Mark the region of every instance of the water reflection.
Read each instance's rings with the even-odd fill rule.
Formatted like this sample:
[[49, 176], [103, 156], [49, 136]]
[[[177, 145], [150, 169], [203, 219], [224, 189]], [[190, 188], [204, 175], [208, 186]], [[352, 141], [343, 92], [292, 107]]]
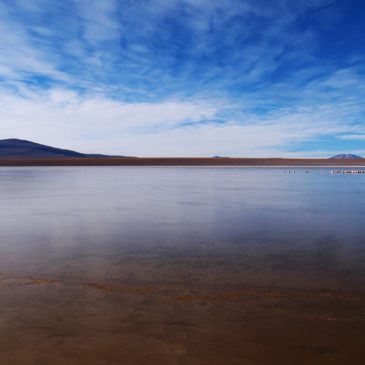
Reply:
[[[141, 272], [146, 269], [146, 281], [148, 271], [177, 262], [191, 264], [198, 256], [202, 266], [211, 265], [217, 273], [217, 277], [225, 283], [225, 270], [236, 265], [238, 269], [246, 264], [258, 270], [267, 270], [272, 275], [288, 270], [295, 274], [322, 270], [323, 280], [330, 280], [338, 286], [358, 284], [357, 280], [347, 282], [341, 272], [359, 272], [364, 254], [365, 233], [363, 228], [365, 181], [363, 176], [334, 177], [314, 169], [308, 175], [303, 168], [290, 176], [283, 174], [282, 169], [202, 168], [137, 168], [113, 167], [77, 168], [0, 168], [1, 232], [1, 271], [35, 275], [39, 269], [43, 275], [65, 275], [64, 264], [73, 267], [73, 276], [89, 275], [88, 271], [100, 268], [97, 276], [108, 279], [101, 269], [105, 267], [117, 277], [122, 270], [120, 262], [139, 265]], [[242, 278], [238, 276], [234, 280], [239, 283]], [[332, 275], [337, 272], [336, 281]], [[173, 270], [183, 269], [175, 266]]]
[[[284, 174], [280, 168], [215, 168], [43, 167], [39, 168], [0, 168], [0, 323], [6, 323], [0, 344], [0, 358], [14, 364], [55, 363], [54, 359], [65, 359], [64, 354], [51, 351], [56, 344], [86, 364], [101, 364], [107, 357], [118, 363], [123, 355], [132, 364], [171, 364], [181, 357], [181, 363], [223, 364], [229, 352], [238, 365], [248, 356], [253, 364], [268, 361], [275, 353], [281, 364], [303, 363], [319, 363], [324, 352], [332, 364], [341, 363], [349, 356], [360, 356], [360, 343], [351, 343], [351, 337], [360, 334], [359, 316], [364, 288], [365, 236], [364, 222], [365, 204], [365, 175], [332, 176], [328, 171], [298, 169], [296, 174]], [[348, 344], [343, 348], [335, 334], [339, 327], [328, 328], [328, 321], [355, 324], [347, 327]], [[91, 347], [85, 339], [95, 335], [93, 356], [79, 355], [79, 349]], [[16, 341], [29, 361], [10, 351], [12, 341]], [[273, 347], [278, 327], [282, 329], [282, 343]], [[39, 346], [39, 351], [29, 352], [29, 344]], [[293, 327], [293, 318], [301, 318], [300, 324]], [[75, 343], [67, 341], [68, 336], [75, 338]], [[127, 347], [114, 349], [124, 342]], [[36, 345], [41, 338], [50, 339]], [[305, 338], [314, 339], [310, 344]]]

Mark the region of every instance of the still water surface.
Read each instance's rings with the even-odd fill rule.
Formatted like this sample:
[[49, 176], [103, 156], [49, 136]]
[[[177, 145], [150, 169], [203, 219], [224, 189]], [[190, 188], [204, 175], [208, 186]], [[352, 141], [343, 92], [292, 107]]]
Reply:
[[0, 364], [7, 364], [255, 364], [359, 364], [365, 361], [363, 354], [365, 271], [365, 175], [330, 175], [329, 169], [296, 169], [296, 173], [287, 174], [282, 168], [200, 168], [110, 167], [39, 167], [33, 168], [0, 168]]

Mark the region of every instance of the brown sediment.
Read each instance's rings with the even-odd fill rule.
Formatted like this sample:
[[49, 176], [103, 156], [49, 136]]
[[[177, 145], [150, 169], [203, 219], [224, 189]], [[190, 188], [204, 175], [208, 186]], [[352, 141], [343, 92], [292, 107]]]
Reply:
[[316, 353], [323, 354], [336, 352], [334, 347], [327, 346], [309, 345], [301, 345], [297, 347], [302, 350]]
[[328, 290], [269, 287], [253, 287], [234, 290], [221, 290], [208, 287], [161, 285], [150, 287], [119, 285], [112, 283], [61, 280], [57, 278], [28, 278], [2, 274], [0, 278], [0, 363], [16, 365], [53, 364], [70, 365], [98, 365], [104, 363], [138, 365], [202, 364], [221, 365], [231, 364], [268, 365], [325, 365], [362, 364], [364, 359], [361, 336], [365, 321], [363, 310], [365, 301], [365, 293]]
[[152, 293], [156, 292], [156, 289], [152, 288], [141, 288], [125, 287], [100, 283], [86, 282], [82, 282], [84, 283], [80, 283], [80, 287], [83, 288], [94, 289], [99, 290], [104, 292], [108, 292], [117, 291], [128, 294], [141, 295], [148, 293]]
[[238, 300], [242, 298], [272, 300], [290, 297], [298, 300], [304, 297], [308, 300], [315, 298], [322, 299], [340, 299], [350, 301], [360, 301], [365, 299], [365, 293], [329, 290], [289, 289], [279, 288], [275, 289], [262, 287], [245, 289], [246, 290], [218, 290], [189, 287], [191, 288], [181, 287], [132, 287], [92, 282], [76, 282], [64, 281], [56, 279], [40, 278], [13, 278], [0, 275], [0, 289], [5, 288], [29, 286], [50, 285], [64, 286], [85, 289], [90, 289], [100, 291], [106, 293], [121, 293], [135, 295], [158, 294], [162, 299], [183, 302], [206, 301], [221, 301]]
[[105, 292], [110, 292], [114, 290], [115, 289], [113, 286], [97, 283], [80, 283], [80, 287], [82, 288], [93, 289], [99, 290]]
[[52, 279], [32, 279], [16, 278], [12, 278], [0, 276], [0, 288], [9, 287], [15, 287], [38, 285], [44, 285], [48, 284], [59, 285], [63, 283], [59, 281]]

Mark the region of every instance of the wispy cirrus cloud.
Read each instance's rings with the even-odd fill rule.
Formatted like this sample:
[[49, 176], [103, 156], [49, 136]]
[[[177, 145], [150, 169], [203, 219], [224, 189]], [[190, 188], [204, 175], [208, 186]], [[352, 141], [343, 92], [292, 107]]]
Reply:
[[[365, 83], [363, 48], [356, 35], [361, 30], [361, 6], [336, 0], [296, 1], [282, 0], [275, 2], [245, 0], [135, 0], [119, 1], [115, 0], [11, 1], [0, 2], [0, 106], [1, 110], [0, 137], [20, 137], [55, 144], [55, 134], [65, 147], [137, 155], [224, 155], [307, 154], [332, 152], [335, 148], [360, 149], [359, 142], [363, 139]], [[315, 143], [322, 143], [322, 152], [318, 147]]]
[[[63, 89], [54, 89], [38, 94], [33, 93], [21, 98], [15, 93], [0, 96], [0, 109], [4, 111], [2, 117], [2, 132], [6, 138], [16, 126], [19, 138], [34, 139], [34, 130], [37, 130], [37, 140], [53, 145], [58, 145], [61, 139], [66, 148], [81, 149], [88, 153], [96, 150], [106, 153], [146, 156], [157, 155], [165, 156], [174, 155], [194, 156], [199, 155], [209, 156], [216, 154], [235, 156], [270, 156], [274, 151], [277, 156], [294, 155], [296, 146], [309, 140], [324, 138], [335, 135], [344, 138], [352, 133], [361, 131], [361, 126], [348, 123], [348, 116], [357, 112], [357, 104], [348, 103], [345, 113], [343, 104], [336, 107], [325, 105], [293, 107], [257, 114], [249, 103], [238, 111], [239, 105], [232, 105], [231, 101], [218, 100], [213, 104], [206, 100], [167, 100], [159, 102], [123, 102], [103, 97], [99, 94], [91, 95], [83, 95]], [[309, 152], [301, 152], [302, 156], [313, 155]]]

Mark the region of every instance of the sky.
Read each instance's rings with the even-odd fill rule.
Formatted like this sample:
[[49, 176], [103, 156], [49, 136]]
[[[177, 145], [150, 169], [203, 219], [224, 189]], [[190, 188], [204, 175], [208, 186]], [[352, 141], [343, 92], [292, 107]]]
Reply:
[[338, 153], [355, 153], [365, 156], [365, 1], [358, 0], [0, 0], [0, 139], [18, 138], [89, 153], [101, 153], [134, 156], [164, 156], [329, 157]]

